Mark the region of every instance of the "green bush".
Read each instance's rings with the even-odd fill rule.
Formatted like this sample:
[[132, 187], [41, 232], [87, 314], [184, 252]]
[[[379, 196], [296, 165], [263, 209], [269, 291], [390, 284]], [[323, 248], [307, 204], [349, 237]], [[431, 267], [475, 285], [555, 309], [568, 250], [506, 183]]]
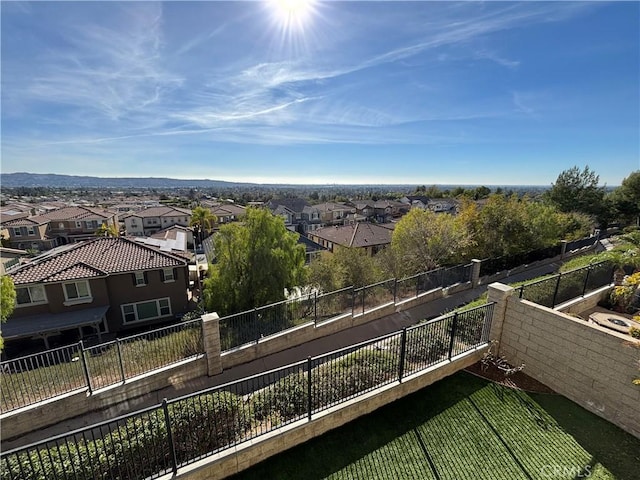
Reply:
[[313, 404], [314, 409], [333, 404], [380, 385], [396, 375], [398, 366], [398, 356], [397, 351], [380, 350], [369, 348], [365, 348], [326, 363], [316, 368], [312, 373], [313, 389], [314, 393]]
[[282, 420], [287, 420], [302, 416], [307, 413], [308, 405], [308, 385], [307, 374], [302, 372], [297, 372], [289, 375], [281, 379], [274, 384], [254, 393], [252, 397], [252, 404], [254, 415], [257, 420], [263, 420], [269, 418], [273, 419], [274, 413], [277, 413]]
[[225, 446], [240, 440], [251, 424], [251, 417], [242, 397], [227, 391], [220, 391], [213, 393], [198, 395], [170, 405], [169, 412], [175, 447], [179, 463], [220, 449]]
[[169, 456], [164, 417], [162, 410], [158, 409], [144, 416], [132, 418], [103, 437], [95, 440], [85, 440], [65, 442], [57, 447], [52, 446], [47, 450], [33, 450], [3, 458], [0, 479], [18, 478], [25, 480], [48, 480], [52, 478], [73, 478], [77, 480], [111, 479], [118, 480], [133, 480], [150, 476], [169, 469]]

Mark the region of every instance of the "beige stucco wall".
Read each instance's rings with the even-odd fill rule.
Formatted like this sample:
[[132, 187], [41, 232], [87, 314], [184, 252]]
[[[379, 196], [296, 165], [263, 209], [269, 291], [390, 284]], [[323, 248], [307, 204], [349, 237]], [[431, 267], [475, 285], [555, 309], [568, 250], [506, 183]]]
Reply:
[[[635, 436], [640, 438], [640, 387], [632, 383], [633, 379], [639, 377], [640, 341], [631, 337], [576, 318], [564, 313], [517, 298], [513, 293], [513, 289], [500, 284], [489, 285], [490, 299], [499, 300], [494, 312], [492, 339], [499, 340], [499, 352], [513, 365], [525, 364], [524, 372], [587, 409], [617, 425]], [[588, 309], [603, 292], [597, 292], [583, 301], [584, 310]], [[576, 311], [581, 309], [573, 303], [572, 310]]]

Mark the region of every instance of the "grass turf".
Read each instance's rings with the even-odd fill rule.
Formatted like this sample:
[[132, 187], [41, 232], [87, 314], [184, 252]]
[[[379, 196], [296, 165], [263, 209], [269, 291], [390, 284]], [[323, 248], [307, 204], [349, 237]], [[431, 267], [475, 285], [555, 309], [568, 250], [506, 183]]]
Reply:
[[398, 479], [453, 480], [472, 479], [503, 480], [533, 479], [574, 480], [582, 478], [631, 480], [640, 478], [640, 440], [634, 437], [558, 395], [527, 394], [494, 384], [462, 372], [322, 436], [265, 461], [233, 477], [234, 480], [268, 479], [328, 479], [335, 480], [358, 479]]

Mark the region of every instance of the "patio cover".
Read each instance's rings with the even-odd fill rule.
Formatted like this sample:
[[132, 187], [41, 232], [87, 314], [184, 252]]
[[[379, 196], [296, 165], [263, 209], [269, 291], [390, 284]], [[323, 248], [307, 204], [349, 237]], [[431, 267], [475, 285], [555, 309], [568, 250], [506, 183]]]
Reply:
[[1, 329], [3, 338], [6, 340], [30, 337], [46, 337], [63, 331], [86, 326], [92, 326], [96, 327], [102, 320], [109, 307], [108, 305], [94, 308], [55, 314], [42, 314], [8, 319], [6, 323], [2, 324]]

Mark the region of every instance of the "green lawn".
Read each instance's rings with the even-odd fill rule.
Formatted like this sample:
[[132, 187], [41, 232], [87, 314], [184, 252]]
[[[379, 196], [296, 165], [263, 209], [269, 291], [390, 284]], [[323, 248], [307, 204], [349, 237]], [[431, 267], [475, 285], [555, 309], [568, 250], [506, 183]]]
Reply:
[[327, 434], [270, 459], [234, 477], [235, 480], [262, 479], [323, 479], [340, 480], [363, 479], [505, 480], [532, 479], [575, 480], [580, 478], [633, 480], [640, 478], [640, 441], [561, 396], [523, 393], [498, 386], [463, 372], [461, 372]]

